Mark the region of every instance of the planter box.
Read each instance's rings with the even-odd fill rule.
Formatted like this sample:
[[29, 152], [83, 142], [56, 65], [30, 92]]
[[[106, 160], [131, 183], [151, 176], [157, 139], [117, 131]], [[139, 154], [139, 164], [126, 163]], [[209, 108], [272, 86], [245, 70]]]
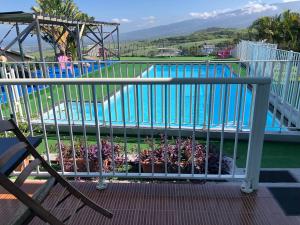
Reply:
[[[80, 159], [76, 159], [76, 164], [78, 173], [79, 172], [87, 172], [88, 170], [87, 171], [86, 159], [82, 158], [78, 158]], [[69, 158], [64, 158], [63, 163], [65, 164], [63, 165], [66, 172], [74, 172], [74, 160]], [[99, 171], [98, 161], [96, 160], [89, 160], [89, 168], [91, 172], [95, 172]]]
[[[165, 173], [165, 164], [162, 162], [154, 162], [154, 173]], [[141, 163], [142, 167], [142, 172], [145, 173], [152, 173], [152, 162], [143, 162]]]

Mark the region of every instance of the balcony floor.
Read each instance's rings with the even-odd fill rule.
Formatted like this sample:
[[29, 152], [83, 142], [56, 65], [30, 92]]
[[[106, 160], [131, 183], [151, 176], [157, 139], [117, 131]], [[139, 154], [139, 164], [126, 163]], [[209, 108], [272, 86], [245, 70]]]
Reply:
[[[110, 224], [123, 225], [154, 224], [173, 225], [182, 224], [193, 225], [208, 224], [253, 225], [269, 225], [267, 224], [289, 225], [300, 224], [300, 217], [287, 217], [273, 198], [267, 188], [261, 187], [257, 193], [249, 195], [241, 194], [239, 184], [223, 183], [208, 183], [204, 184], [176, 183], [115, 183], [109, 184], [106, 190], [102, 191], [96, 190], [96, 182], [76, 182], [72, 183], [77, 187], [85, 194], [104, 207], [112, 211], [114, 215], [113, 219], [107, 219], [90, 209], [84, 208], [73, 218], [72, 223], [77, 225], [86, 224]], [[6, 224], [8, 219], [13, 215], [20, 203], [11, 195], [0, 189], [0, 224]], [[67, 217], [71, 210], [78, 202], [73, 199], [69, 199], [57, 208], [53, 213], [61, 219]], [[45, 207], [51, 207], [56, 202], [61, 190], [61, 186], [56, 186], [50, 194], [50, 195], [44, 203]], [[30, 194], [43, 182], [39, 181], [31, 181], [24, 184], [24, 189]], [[43, 224], [41, 220], [36, 218], [29, 224]]]

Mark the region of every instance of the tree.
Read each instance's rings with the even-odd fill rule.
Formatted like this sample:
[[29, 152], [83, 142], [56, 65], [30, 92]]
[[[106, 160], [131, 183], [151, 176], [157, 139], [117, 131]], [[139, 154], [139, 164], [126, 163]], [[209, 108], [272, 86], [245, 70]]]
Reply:
[[260, 18], [253, 22], [253, 23], [249, 28], [249, 33], [250, 39], [259, 40], [265, 40], [272, 43], [276, 43], [282, 48], [290, 50], [299, 51], [300, 49], [300, 13], [292, 12], [288, 10], [279, 15], [272, 17], [264, 17]]
[[285, 45], [289, 48], [292, 49], [299, 50], [300, 32], [300, 14], [298, 13], [292, 12], [288, 10], [289, 11], [285, 11], [282, 15], [282, 27], [285, 32], [283, 33]]
[[274, 28], [273, 30], [274, 25], [273, 22], [274, 22], [272, 17], [264, 17], [257, 19], [250, 27], [250, 32], [253, 36], [255, 39], [266, 40], [270, 42], [274, 42]]
[[[94, 18], [89, 16], [85, 13], [81, 12], [76, 5], [73, 0], [36, 0], [37, 6], [32, 7], [33, 12], [39, 14], [48, 14], [52, 16], [60, 17], [64, 17], [69, 19], [78, 20], [94, 20]], [[76, 55], [74, 55], [74, 49], [76, 45], [76, 42], [74, 38], [70, 33], [70, 32], [63, 27], [60, 27], [48, 25], [41, 26], [41, 30], [43, 33], [43, 39], [47, 42], [53, 45], [54, 47], [57, 46], [61, 52], [65, 53], [69, 51], [73, 53], [73, 58], [76, 58]]]

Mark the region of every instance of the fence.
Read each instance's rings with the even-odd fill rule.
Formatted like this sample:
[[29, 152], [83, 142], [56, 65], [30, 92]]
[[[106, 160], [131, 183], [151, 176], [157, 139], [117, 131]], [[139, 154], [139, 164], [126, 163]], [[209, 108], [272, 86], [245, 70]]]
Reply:
[[[1, 119], [5, 119], [12, 113], [20, 125], [25, 124], [30, 135], [43, 135], [44, 141], [39, 151], [43, 153], [50, 164], [57, 165], [57, 169], [65, 176], [86, 177], [99, 177], [186, 179], [244, 179], [243, 191], [251, 191], [257, 187], [264, 132], [266, 121], [270, 83], [270, 78], [245, 78], [234, 75], [232, 66], [220, 63], [197, 62], [186, 64], [164, 62], [114, 63], [101, 69], [95, 69], [95, 65], [100, 68], [101, 62], [94, 63], [80, 62], [76, 66], [71, 64], [70, 70], [73, 74], [61, 73], [61, 65], [49, 64], [33, 64], [23, 68], [24, 64], [16, 65], [7, 64], [2, 66], [2, 71], [7, 78], [0, 80], [3, 95], [0, 113]], [[250, 133], [248, 148], [243, 150], [239, 149], [239, 140], [242, 129]], [[25, 72], [33, 69], [34, 73], [28, 73], [32, 77], [49, 77], [36, 79], [31, 78], [13, 79], [12, 70], [17, 74], [20, 66], [23, 78], [27, 76]], [[225, 148], [225, 131], [233, 132], [234, 141], [230, 149]], [[211, 135], [214, 130], [218, 130], [218, 140], [212, 139]], [[247, 154], [246, 160], [236, 158], [238, 154]], [[40, 176], [47, 175], [39, 168], [35, 174]], [[197, 136], [200, 132], [205, 134], [201, 140]], [[241, 65], [237, 64], [237, 71], [241, 70]], [[108, 78], [103, 78], [103, 70]], [[124, 68], [125, 76], [121, 75]], [[109, 77], [110, 73], [116, 77]], [[115, 71], [118, 67], [119, 74]], [[21, 78], [20, 73], [16, 77]]]
[[237, 47], [237, 59], [248, 61], [249, 73], [250, 76], [266, 76], [272, 78], [272, 82], [270, 98], [270, 102], [273, 106], [273, 113], [280, 113], [280, 120], [283, 125], [284, 122], [292, 129], [300, 129], [300, 53], [277, 49], [277, 45], [258, 42], [242, 41]]
[[[104, 62], [94, 61], [86, 62], [54, 63], [7, 63], [0, 68], [1, 75], [3, 79], [15, 78], [113, 78], [213, 78], [247, 77], [266, 76], [267, 70], [262, 70], [263, 75], [258, 75], [258, 69], [254, 74], [251, 68], [252, 63], [262, 63], [257, 61], [202, 61], [198, 62], [142, 61], [137, 62], [123, 61], [110, 61]], [[48, 86], [31, 86], [24, 90], [20, 86], [13, 88], [11, 99], [9, 97], [9, 90], [2, 87], [2, 96], [1, 101], [2, 105], [8, 103], [11, 107], [14, 116], [27, 120], [32, 124], [41, 124], [41, 114], [45, 124], [51, 126], [57, 121], [60, 126], [67, 126], [66, 107], [63, 101], [64, 91], [61, 86], [55, 86], [54, 91], [54, 103], [58, 112], [55, 119], [51, 107], [51, 94]], [[175, 86], [168, 89], [168, 108], [164, 109], [165, 93], [163, 87], [159, 86], [153, 89], [154, 125], [158, 131], [164, 127], [165, 110], [168, 112], [168, 128], [178, 128], [180, 110], [178, 105], [179, 93], [179, 87]], [[113, 125], [117, 127], [123, 124], [121, 110], [120, 85], [113, 85], [109, 87], [102, 87], [98, 95], [100, 101], [104, 107], [100, 116], [104, 126]], [[277, 112], [278, 107], [268, 112], [266, 128], [267, 132], [273, 134], [278, 132], [282, 133], [295, 128], [293, 120], [286, 121], [283, 116], [278, 118]], [[192, 129], [193, 100], [194, 90], [192, 86], [187, 86], [182, 89], [183, 100], [182, 125], [183, 129]], [[140, 112], [141, 126], [144, 130], [150, 127], [150, 89], [145, 85], [139, 90], [143, 104], [139, 104]], [[237, 112], [236, 103], [238, 96], [238, 90], [236, 86], [231, 86], [228, 93], [229, 104], [227, 108], [225, 129], [234, 130], [235, 120]], [[126, 108], [125, 117], [127, 121], [127, 126], [135, 127], [137, 123], [137, 114], [131, 104], [135, 101], [136, 92], [129, 84], [124, 92]], [[80, 97], [78, 88], [70, 88], [69, 104], [72, 124], [76, 125], [81, 124]], [[241, 131], [248, 132], [251, 124], [251, 105], [253, 101], [253, 97], [250, 84], [245, 92], [242, 115]], [[198, 112], [199, 118], [196, 122], [196, 129], [206, 130], [207, 125], [207, 111], [209, 107], [208, 94], [208, 88], [200, 89], [203, 109]], [[212, 129], [218, 132], [222, 126], [221, 114], [222, 100], [222, 94], [215, 93], [213, 97], [214, 103], [212, 107], [213, 116], [211, 121]], [[91, 130], [94, 124], [91, 88], [84, 89], [82, 98], [87, 114], [85, 118], [88, 129]], [[282, 92], [282, 85], [273, 83], [272, 90]], [[37, 92], [39, 93], [42, 104], [43, 113], [40, 114]], [[266, 66], [274, 66], [279, 62], [263, 61]], [[7, 117], [9, 112], [0, 108], [0, 114]], [[29, 99], [27, 109], [24, 101], [27, 94]], [[176, 105], [173, 111], [167, 109], [172, 105]], [[284, 67], [287, 62], [281, 62]], [[10, 105], [10, 100], [15, 103]], [[217, 87], [219, 89], [223, 91], [222, 87]]]

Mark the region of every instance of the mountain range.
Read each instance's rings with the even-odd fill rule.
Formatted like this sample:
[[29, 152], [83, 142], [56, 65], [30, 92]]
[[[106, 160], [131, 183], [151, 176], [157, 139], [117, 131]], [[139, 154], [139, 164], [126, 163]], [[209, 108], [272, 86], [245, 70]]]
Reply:
[[163, 25], [146, 29], [134, 31], [126, 33], [121, 33], [121, 41], [129, 41], [150, 39], [154, 39], [173, 36], [185, 35], [201, 30], [212, 27], [229, 28], [245, 28], [252, 24], [252, 22], [260, 17], [265, 16], [273, 16], [281, 13], [286, 10], [300, 11], [300, 1], [293, 1], [291, 2], [279, 3], [270, 5], [266, 4], [262, 4], [258, 7], [251, 8], [250, 6], [235, 10], [229, 10], [225, 12], [216, 12], [210, 16], [209, 15], [203, 16], [200, 15], [200, 18], [191, 19], [166, 25]]

